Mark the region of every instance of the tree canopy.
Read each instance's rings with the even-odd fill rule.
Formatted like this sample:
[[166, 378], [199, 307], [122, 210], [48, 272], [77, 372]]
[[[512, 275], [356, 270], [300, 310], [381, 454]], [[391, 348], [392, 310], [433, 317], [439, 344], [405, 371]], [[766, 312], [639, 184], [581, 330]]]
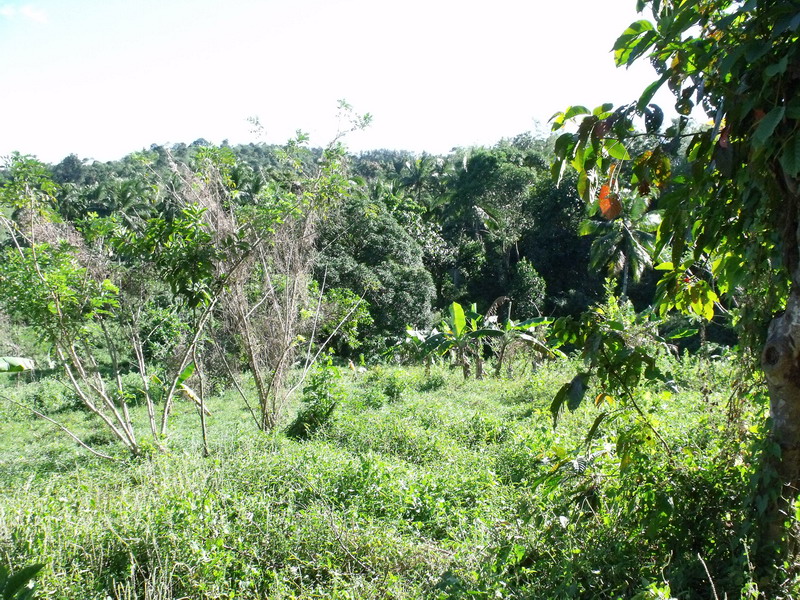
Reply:
[[[654, 198], [662, 217], [654, 252], [669, 248], [672, 256], [658, 267], [664, 272], [660, 285], [662, 313], [676, 306], [709, 318], [721, 300], [739, 326], [744, 348], [757, 356], [761, 342], [767, 341], [760, 358], [770, 391], [773, 441], [780, 457], [775, 466], [784, 489], [772, 506], [769, 540], [786, 537], [780, 513], [795, 496], [800, 474], [800, 384], [797, 380], [800, 310], [800, 178], [800, 45], [798, 41], [800, 6], [797, 2], [712, 0], [696, 1], [638, 0], [638, 11], [650, 10], [651, 18], [631, 23], [614, 46], [616, 64], [627, 67], [637, 60], [649, 59], [658, 76], [636, 102], [622, 106], [603, 105], [591, 111], [576, 105], [553, 117], [554, 130], [574, 121], [578, 130], [561, 134], [556, 143], [554, 172], [559, 176], [569, 164], [578, 171], [578, 190], [592, 211], [610, 220], [633, 191]], [[664, 85], [673, 93], [678, 118], [665, 124], [663, 110], [651, 102], [656, 91]], [[669, 154], [680, 145], [685, 145], [686, 168], [676, 169]], [[698, 127], [691, 117], [702, 114], [708, 122]], [[766, 325], [773, 313], [786, 310], [773, 319], [768, 330]]]

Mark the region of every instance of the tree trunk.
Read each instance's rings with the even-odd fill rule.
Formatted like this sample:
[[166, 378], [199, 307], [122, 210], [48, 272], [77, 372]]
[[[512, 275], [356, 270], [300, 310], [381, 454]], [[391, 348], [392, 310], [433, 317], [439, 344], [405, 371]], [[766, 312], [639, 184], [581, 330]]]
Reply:
[[773, 319], [769, 327], [767, 341], [761, 356], [761, 361], [769, 389], [771, 424], [770, 440], [780, 448], [779, 456], [767, 455], [762, 476], [768, 479], [771, 466], [778, 481], [763, 481], [764, 489], [758, 491], [769, 499], [762, 526], [766, 549], [775, 559], [774, 551], [785, 557], [797, 551], [797, 532], [790, 532], [785, 525], [792, 518], [791, 511], [800, 487], [800, 289], [796, 285], [791, 293], [784, 313]]
[[626, 256], [622, 274], [622, 279], [620, 297], [619, 299], [622, 304], [627, 298], [627, 294], [629, 278], [629, 274], [628, 261]]

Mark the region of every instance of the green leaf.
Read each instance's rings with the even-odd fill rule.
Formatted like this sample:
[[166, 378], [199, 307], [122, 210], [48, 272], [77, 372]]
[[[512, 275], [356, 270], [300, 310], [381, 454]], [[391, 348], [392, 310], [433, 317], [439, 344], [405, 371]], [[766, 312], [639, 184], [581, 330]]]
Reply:
[[785, 113], [785, 107], [779, 106], [774, 108], [761, 119], [753, 135], [752, 141], [755, 146], [763, 146], [772, 135], [777, 126], [783, 118]]
[[6, 578], [0, 591], [4, 600], [11, 600], [27, 598], [32, 598], [33, 589], [28, 587], [29, 583], [44, 566], [43, 564], [33, 564], [25, 567]]
[[35, 369], [35, 364], [32, 359], [19, 357], [0, 357], [0, 372], [20, 372]]
[[483, 328], [485, 329], [478, 329], [467, 333], [467, 337], [472, 339], [476, 339], [484, 337], [502, 337], [506, 334], [503, 330], [495, 329]]
[[570, 411], [573, 412], [579, 407], [585, 395], [589, 378], [589, 373], [580, 373], [573, 378], [569, 385], [567, 393], [568, 399], [567, 405]]
[[537, 317], [533, 318], [527, 319], [516, 324], [515, 329], [528, 329], [535, 326], [542, 325], [547, 325], [553, 323], [554, 319], [551, 317]]
[[780, 158], [780, 164], [788, 177], [797, 177], [800, 172], [800, 135], [796, 134], [786, 142]]
[[571, 106], [565, 111], [564, 116], [565, 120], [571, 119], [578, 115], [587, 114], [592, 114], [586, 107], [579, 105], [574, 105], [576, 106]]
[[466, 328], [466, 317], [462, 306], [458, 302], [453, 302], [449, 309], [451, 320], [451, 326], [456, 337], [460, 337]]
[[650, 44], [655, 38], [654, 26], [649, 20], [640, 20], [631, 24], [616, 41], [613, 48], [616, 66], [629, 65], [639, 56], [646, 51]]
[[196, 367], [194, 362], [190, 362], [184, 369], [179, 376], [176, 382], [176, 387], [179, 387], [192, 376], [194, 372]]
[[588, 219], [581, 222], [578, 229], [578, 235], [582, 236], [589, 235], [593, 235], [597, 233], [601, 230], [601, 225], [599, 222]]
[[597, 416], [586, 436], [585, 443], [589, 444], [594, 438], [600, 426], [604, 420], [608, 417], [610, 413], [606, 411]]
[[755, 40], [757, 41], [752, 41], [746, 44], [745, 49], [745, 58], [749, 63], [753, 63], [762, 57], [771, 50], [772, 47], [770, 43], [763, 40]]
[[617, 140], [610, 139], [605, 141], [603, 147], [610, 156], [619, 160], [630, 160], [630, 154], [624, 145]]
[[556, 156], [562, 159], [566, 159], [570, 157], [572, 149], [575, 144], [575, 135], [571, 133], [564, 133], [557, 138], [554, 147], [554, 152]]
[[612, 109], [614, 105], [611, 103], [605, 103], [600, 106], [595, 108], [591, 113], [601, 119], [608, 115]]
[[667, 339], [681, 339], [693, 336], [698, 333], [698, 328], [684, 327], [671, 332]]
[[563, 410], [563, 405], [571, 385], [569, 382], [563, 385], [556, 394], [550, 407], [550, 411], [553, 417], [553, 427], [556, 427], [558, 418]]
[[578, 175], [577, 185], [576, 186], [578, 193], [580, 197], [588, 202], [590, 194], [590, 184], [588, 176], [586, 170], [581, 170]]
[[780, 61], [769, 66], [764, 69], [764, 74], [766, 79], [772, 78], [776, 75], [782, 74], [786, 71], [788, 64], [788, 55], [784, 55]]
[[663, 110], [657, 105], [652, 104], [647, 106], [644, 108], [645, 116], [645, 123], [647, 132], [652, 133], [656, 132], [662, 127], [664, 116]]

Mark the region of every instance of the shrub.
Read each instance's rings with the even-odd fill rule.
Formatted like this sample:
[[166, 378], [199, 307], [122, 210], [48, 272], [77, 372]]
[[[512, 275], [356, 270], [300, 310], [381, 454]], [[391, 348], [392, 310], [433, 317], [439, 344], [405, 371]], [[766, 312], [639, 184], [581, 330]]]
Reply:
[[20, 403], [46, 414], [79, 408], [82, 404], [74, 390], [58, 380], [51, 378], [45, 378], [38, 381], [31, 382], [19, 389], [17, 396]]
[[516, 265], [512, 283], [510, 296], [512, 300], [514, 315], [519, 319], [541, 316], [541, 308], [546, 295], [546, 283], [533, 266], [527, 259], [523, 258]]
[[341, 376], [340, 370], [332, 364], [332, 359], [329, 355], [320, 362], [303, 390], [303, 399], [304, 405], [286, 431], [287, 436], [294, 439], [307, 439], [328, 422], [337, 404], [343, 398], [343, 391], [339, 383]]

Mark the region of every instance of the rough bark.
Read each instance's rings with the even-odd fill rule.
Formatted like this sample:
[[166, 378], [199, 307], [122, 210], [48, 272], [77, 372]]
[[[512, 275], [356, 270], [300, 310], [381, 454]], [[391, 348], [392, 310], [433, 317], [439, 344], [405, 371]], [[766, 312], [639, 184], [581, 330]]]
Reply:
[[762, 367], [766, 376], [770, 398], [770, 413], [772, 421], [771, 440], [780, 447], [780, 455], [771, 460], [778, 482], [773, 491], [776, 496], [770, 504], [763, 524], [764, 528], [765, 542], [785, 555], [794, 553], [797, 548], [797, 533], [786, 530], [785, 523], [790, 520], [792, 507], [800, 489], [800, 288], [795, 287], [791, 293], [784, 313], [773, 319], [769, 327], [767, 340], [761, 356]]

